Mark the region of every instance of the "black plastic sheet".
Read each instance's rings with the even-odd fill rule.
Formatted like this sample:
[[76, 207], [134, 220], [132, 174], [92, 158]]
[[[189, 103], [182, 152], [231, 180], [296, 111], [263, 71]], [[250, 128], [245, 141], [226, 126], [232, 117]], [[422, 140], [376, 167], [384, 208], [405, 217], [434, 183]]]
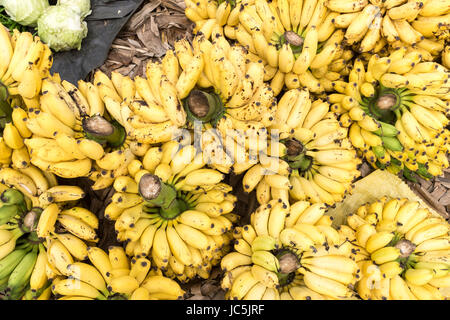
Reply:
[[112, 43], [122, 28], [136, 10], [142, 4], [143, 0], [91, 0], [92, 13], [85, 20], [88, 26], [88, 36], [83, 40], [81, 50], [74, 50], [63, 52], [54, 53], [54, 61], [51, 72], [60, 74], [61, 78], [75, 84], [81, 79], [85, 79], [92, 70], [101, 66], [106, 59]]

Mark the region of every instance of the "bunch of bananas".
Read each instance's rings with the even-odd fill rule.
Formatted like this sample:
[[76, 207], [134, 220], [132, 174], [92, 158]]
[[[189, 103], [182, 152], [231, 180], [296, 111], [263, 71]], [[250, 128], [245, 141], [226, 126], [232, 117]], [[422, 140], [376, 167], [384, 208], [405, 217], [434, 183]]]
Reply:
[[[38, 208], [31, 208], [31, 203], [21, 192], [16, 189], [8, 188], [3, 191], [1, 195], [0, 210], [0, 290], [5, 291], [5, 298], [8, 299], [16, 300], [21, 298], [29, 285], [30, 281], [38, 255], [41, 250], [39, 243], [33, 242], [38, 239], [33, 231], [36, 226], [40, 211]], [[38, 297], [41, 293], [36, 293]]]
[[[231, 167], [236, 174], [240, 174], [253, 165], [255, 160], [251, 155], [256, 153], [261, 141], [265, 141], [267, 137], [267, 128], [271, 123], [276, 108], [275, 93], [269, 85], [264, 83], [265, 77], [264, 68], [261, 62], [254, 62], [248, 59], [244, 48], [236, 45], [230, 46], [223, 36], [218, 33], [213, 38], [212, 43], [203, 36], [197, 36], [194, 40], [194, 54], [198, 46], [204, 61], [204, 67], [197, 84], [199, 89], [192, 88], [182, 95], [188, 118], [188, 125], [195, 130], [202, 125], [204, 129], [201, 144], [211, 166], [225, 173], [229, 173]], [[188, 50], [176, 45], [175, 49], [181, 63], [182, 57], [189, 54]], [[202, 76], [208, 80], [209, 84], [202, 84]], [[184, 77], [180, 75], [180, 80]]]
[[417, 46], [423, 53], [430, 53], [436, 57], [444, 48], [444, 41], [448, 39], [450, 22], [449, 5], [447, 1], [435, 0], [420, 1], [410, 0], [389, 0], [385, 1], [377, 0], [325, 0], [325, 6], [335, 14], [333, 24], [337, 27], [345, 30], [344, 44], [350, 46], [354, 46], [355, 50], [361, 52], [371, 52], [380, 42], [384, 44], [388, 43], [393, 46]]
[[[51, 293], [49, 287], [50, 281], [57, 275], [61, 275], [65, 261], [75, 259], [82, 260], [86, 259], [86, 245], [83, 240], [95, 242], [99, 240], [95, 231], [98, 227], [98, 219], [93, 213], [83, 208], [73, 206], [72, 204], [83, 197], [84, 193], [79, 187], [71, 186], [54, 186], [46, 189], [39, 196], [32, 199], [18, 190], [4, 186], [1, 198], [2, 204], [0, 211], [0, 226], [2, 237], [0, 268], [2, 272], [2, 289], [6, 289], [7, 296], [11, 299], [48, 299]], [[17, 184], [23, 184], [19, 180]], [[42, 174], [41, 180], [45, 179]]]
[[448, 261], [450, 245], [450, 225], [441, 217], [432, 215], [428, 209], [423, 207], [416, 201], [384, 197], [374, 202], [365, 204], [358, 209], [356, 213], [347, 217], [347, 224], [354, 230], [353, 235], [349, 235], [355, 245], [360, 246], [360, 254], [356, 260], [362, 272], [355, 287], [361, 299], [392, 300], [434, 300], [448, 298], [440, 289], [450, 287], [449, 261]]
[[[26, 111], [21, 106], [21, 101], [14, 97], [11, 101], [13, 105], [12, 111], [5, 124], [0, 139], [0, 164], [3, 166], [11, 166], [17, 169], [22, 170], [33, 166], [30, 163], [30, 156], [27, 148], [24, 143], [24, 139], [31, 137], [32, 134], [26, 125], [26, 122], [28, 117]], [[8, 109], [10, 109], [9, 104], [8, 105]]]
[[349, 138], [352, 143], [375, 168], [385, 168], [396, 174], [402, 170], [406, 178], [414, 179], [414, 172], [427, 179], [441, 174], [449, 165], [447, 157], [449, 132], [446, 127], [448, 123], [448, 70], [438, 63], [421, 61], [421, 53], [414, 50], [408, 52], [406, 46], [393, 51], [389, 56], [381, 57], [373, 54], [366, 67], [361, 59], [356, 59], [344, 91], [328, 96], [333, 110], [341, 114], [340, 121], [344, 126], [349, 127]]
[[0, 45], [2, 49], [0, 55], [0, 87], [6, 87], [8, 97], [20, 96], [28, 108], [33, 108], [39, 106], [39, 94], [41, 90], [42, 79], [48, 76], [53, 62], [53, 58], [50, 48], [42, 42], [38, 36], [34, 36], [28, 32], [20, 32], [16, 29], [12, 30], [12, 36], [2, 24], [0, 27]]
[[[238, 42], [249, 50], [248, 57], [253, 62], [263, 61], [265, 72], [265, 81], [270, 81], [270, 85], [275, 95], [280, 93], [284, 85], [289, 89], [306, 87], [313, 93], [322, 94], [326, 91], [333, 91], [334, 81], [342, 81], [340, 72], [345, 68], [353, 53], [351, 50], [346, 50], [342, 44], [344, 37], [344, 31], [336, 28], [333, 23], [334, 17], [340, 14], [328, 10], [324, 5], [325, 1], [314, 0], [305, 2], [284, 0], [278, 1], [258, 0], [254, 1], [224, 1], [219, 4], [214, 18], [210, 16], [206, 19], [190, 13], [201, 10], [198, 6], [200, 2], [195, 4], [190, 1], [186, 1], [186, 15], [197, 24], [193, 31], [204, 35], [208, 38], [214, 39], [214, 34], [219, 33]], [[377, 45], [377, 52], [385, 45]]]
[[189, 144], [184, 145], [175, 141], [170, 141], [159, 147], [151, 147], [141, 161], [133, 160], [128, 169], [130, 177], [118, 177], [113, 185], [116, 192], [112, 198], [112, 202], [105, 208], [105, 218], [116, 220], [115, 227], [119, 241], [127, 241], [126, 250], [128, 255], [136, 258], [148, 257], [156, 267], [172, 278], [177, 278], [181, 281], [187, 281], [197, 276], [207, 278], [213, 265], [217, 264], [228, 249], [231, 236], [232, 224], [237, 221], [238, 215], [232, 214], [237, 198], [230, 194], [231, 187], [221, 182], [224, 176], [221, 172], [206, 168], [202, 153], [197, 153], [193, 145]]
[[151, 269], [151, 261], [144, 257], [136, 257], [129, 260], [124, 249], [118, 246], [109, 248], [109, 256], [112, 268], [110, 274], [110, 279], [108, 289], [112, 294], [119, 294], [131, 300], [176, 300], [184, 297], [184, 292], [180, 287], [178, 283], [173, 280], [163, 276], [160, 270]]
[[[80, 82], [79, 88], [66, 81], [61, 81], [56, 75], [43, 80], [39, 108], [28, 109], [27, 128], [34, 134], [24, 141], [30, 152], [32, 163], [44, 171], [48, 171], [64, 178], [71, 178], [91, 176], [97, 178], [93, 187], [95, 190], [104, 188], [111, 185], [115, 176], [126, 174], [127, 163], [134, 157], [129, 149], [124, 128], [112, 118], [108, 122], [104, 104], [97, 87], [89, 83]], [[96, 175], [97, 171], [92, 170], [94, 159], [96, 167], [101, 169], [105, 178], [101, 179]]]
[[226, 297], [230, 299], [248, 299], [252, 300], [271, 299], [344, 299], [354, 297], [354, 293], [348, 286], [356, 282], [357, 265], [350, 257], [354, 246], [343, 238], [339, 232], [331, 226], [332, 220], [329, 216], [324, 215], [325, 208], [324, 204], [311, 204], [305, 201], [299, 201], [292, 204], [290, 208], [280, 199], [275, 199], [259, 207], [251, 216], [251, 224], [236, 228], [234, 234], [235, 240], [234, 251], [225, 256], [221, 262], [221, 267], [225, 273], [221, 287], [227, 290]]
[[325, 1], [317, 0], [303, 2], [284, 0], [276, 1], [256, 0], [242, 3], [239, 9], [239, 15], [234, 19], [228, 19], [224, 32], [230, 38], [236, 40], [265, 62], [267, 72], [272, 80], [271, 87], [280, 87], [285, 83], [288, 89], [297, 87], [300, 85], [308, 87], [312, 92], [318, 93], [323, 92], [324, 88], [310, 70], [327, 70], [327, 66], [335, 60], [339, 59], [344, 50], [341, 44], [344, 33], [340, 30], [336, 31], [332, 21], [335, 15], [324, 6]]
[[[146, 68], [146, 72], [148, 80], [141, 77], [136, 77], [134, 81], [127, 77], [123, 76], [116, 72], [113, 72], [110, 79], [99, 70], [95, 74], [94, 80], [105, 102], [106, 107], [110, 113], [125, 129], [132, 142], [143, 144], [137, 154], [144, 152], [151, 145], [169, 141], [176, 136], [178, 128], [184, 125], [186, 120], [186, 116], [177, 97], [175, 88], [165, 75], [160, 64], [149, 62]], [[169, 52], [164, 59], [165, 61], [169, 59]], [[177, 63], [176, 59], [171, 61]]]
[[342, 126], [330, 109], [329, 102], [319, 99], [312, 102], [308, 90], [292, 89], [284, 94], [279, 101], [272, 125], [269, 128], [271, 139], [265, 153], [260, 153], [260, 162], [247, 171], [243, 178], [244, 191], [249, 192], [255, 189], [257, 198], [260, 203], [266, 203], [272, 198], [281, 198], [284, 202], [289, 203], [289, 195], [295, 200], [308, 200], [313, 203], [322, 202], [331, 205], [342, 200], [346, 192], [351, 190], [351, 182], [360, 175], [357, 167], [360, 162], [347, 136], [348, 129]]
[[231, 0], [226, 1], [220, 0], [204, 0], [198, 1], [186, 0], [185, 3], [186, 8], [185, 11], [185, 16], [196, 24], [193, 30], [194, 35], [200, 33], [204, 35], [209, 39], [211, 36], [213, 29], [218, 30], [218, 28], [223, 29], [232, 10], [234, 16], [238, 15], [237, 11], [238, 5], [242, 0]]
[[150, 261], [144, 258], [129, 260], [123, 248], [118, 246], [112, 246], [108, 248], [108, 254], [100, 248], [90, 246], [86, 248], [86, 255], [83, 260], [89, 259], [89, 262], [75, 261], [70, 261], [70, 259], [64, 263], [62, 273], [53, 279], [51, 290], [58, 300], [120, 300], [125, 299], [136, 300], [177, 299], [183, 296], [184, 292], [175, 281], [162, 276], [150, 269]]
[[[68, 201], [76, 198], [73, 194], [70, 199], [61, 194], [61, 189], [56, 190], [55, 188], [63, 188], [67, 186], [55, 186], [42, 193], [39, 199], [47, 199], [36, 206], [34, 202], [18, 190], [11, 188], [5, 189], [1, 194], [0, 223], [1, 232], [0, 263], [2, 290], [5, 289], [6, 295], [9, 299], [18, 299], [25, 295], [28, 299], [34, 298], [43, 299], [49, 295], [49, 274], [46, 270], [47, 264], [47, 252], [42, 242], [46, 239], [40, 237], [43, 224], [47, 217], [49, 208], [54, 207], [58, 210], [58, 204], [62, 206], [64, 201]], [[83, 242], [71, 234], [59, 235], [65, 239], [64, 244], [73, 247], [73, 243]], [[53, 203], [47, 208], [43, 209], [50, 196]], [[85, 259], [83, 255], [78, 259]], [[56, 195], [53, 199], [51, 195]]]
[[200, 134], [200, 142], [204, 155], [211, 166], [224, 173], [229, 173], [233, 167], [234, 173], [241, 173], [254, 164], [249, 151], [258, 139], [266, 139], [267, 133], [266, 127], [270, 126], [276, 107], [273, 91], [269, 85], [264, 83], [265, 78], [263, 64], [247, 59], [247, 51], [241, 46], [230, 45], [221, 33], [214, 33], [212, 43], [203, 34], [195, 37], [192, 45], [185, 40], [177, 41], [174, 45], [174, 50], [168, 50], [161, 62], [148, 62], [146, 69], [147, 80], [139, 77], [135, 78], [136, 95], [141, 96], [140, 100], [134, 100], [129, 104], [128, 113], [124, 120], [128, 122], [129, 135], [142, 144], [152, 144], [169, 141], [183, 134], [178, 128], [185, 126], [189, 129], [194, 129], [194, 134]]

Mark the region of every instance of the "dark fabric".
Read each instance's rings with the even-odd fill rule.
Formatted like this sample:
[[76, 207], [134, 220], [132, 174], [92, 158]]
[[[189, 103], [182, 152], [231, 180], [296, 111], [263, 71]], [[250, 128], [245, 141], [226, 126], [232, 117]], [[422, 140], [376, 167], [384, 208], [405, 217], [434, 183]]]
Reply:
[[112, 43], [119, 32], [139, 6], [142, 4], [143, 0], [123, 0], [119, 1], [111, 0], [91, 0], [92, 13], [85, 20], [88, 26], [88, 36], [83, 40], [81, 50], [73, 50], [65, 52], [59, 52], [54, 54], [54, 61], [51, 72], [60, 74], [61, 78], [75, 84], [81, 79], [85, 79], [88, 74], [94, 69], [102, 65], [106, 59]]

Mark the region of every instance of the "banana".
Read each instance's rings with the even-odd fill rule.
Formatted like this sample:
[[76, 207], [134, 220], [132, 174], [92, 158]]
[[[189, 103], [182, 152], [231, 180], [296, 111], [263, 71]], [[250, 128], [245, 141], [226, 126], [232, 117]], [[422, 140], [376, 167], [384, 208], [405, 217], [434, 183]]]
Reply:
[[230, 298], [233, 299], [239, 299], [239, 300], [243, 299], [246, 294], [250, 291], [252, 287], [258, 283], [258, 282], [253, 276], [251, 272], [252, 271], [244, 271], [244, 272], [237, 276], [235, 280], [234, 280], [230, 289]]
[[105, 281], [103, 277], [99, 271], [94, 267], [88, 264], [80, 262], [76, 262], [67, 266], [67, 270], [69, 275], [73, 278], [84, 282], [92, 286], [102, 293], [103, 295], [107, 296], [108, 292]]
[[395, 300], [415, 300], [415, 296], [412, 294], [405, 281], [398, 275], [390, 279], [390, 297]]
[[64, 245], [72, 256], [77, 259], [81, 261], [88, 259], [87, 246], [82, 240], [71, 234], [68, 233], [64, 234], [56, 234], [55, 232], [55, 237]]
[[142, 287], [146, 288], [150, 294], [163, 293], [170, 296], [175, 297], [175, 299], [183, 297], [185, 292], [181, 288], [177, 282], [166, 277], [155, 275], [153, 276], [149, 276], [142, 284]]
[[80, 219], [76, 217], [70, 215], [64, 214], [60, 214], [57, 219], [66, 230], [75, 235], [81, 239], [89, 241], [98, 241], [98, 237], [94, 229], [89, 225]]
[[312, 272], [306, 271], [303, 279], [307, 287], [320, 294], [321, 294], [337, 298], [342, 298], [351, 296], [351, 291], [347, 287], [341, 283], [336, 281], [316, 274]]
[[193, 228], [201, 230], [205, 230], [209, 229], [212, 223], [211, 218], [205, 213], [200, 211], [192, 210], [188, 210], [184, 212], [179, 216], [179, 221], [183, 224], [184, 224]]
[[222, 173], [212, 169], [199, 169], [194, 171], [187, 174], [184, 180], [186, 184], [194, 186], [207, 185], [213, 185], [218, 183], [223, 180], [224, 176]]
[[398, 261], [390, 261], [392, 262], [387, 262], [380, 265], [379, 267], [380, 271], [383, 276], [384, 277], [389, 278], [389, 279], [395, 276], [400, 274], [404, 271], [403, 269]]
[[130, 276], [135, 277], [139, 284], [140, 284], [144, 281], [149, 271], [151, 266], [151, 262], [148, 259], [144, 258], [139, 258], [135, 260], [132, 260], [132, 266], [130, 272]]
[[324, 296], [321, 295], [313, 290], [309, 289], [308, 287], [302, 286], [295, 286], [289, 289], [289, 294], [292, 298], [294, 300], [323, 300]]
[[89, 260], [102, 275], [105, 281], [109, 283], [109, 275], [112, 270], [112, 266], [107, 253], [101, 249], [96, 247], [89, 247], [87, 248]]
[[288, 213], [288, 206], [287, 204], [280, 201], [273, 206], [268, 219], [268, 227], [267, 227], [269, 235], [274, 238], [278, 238], [283, 228], [284, 228], [286, 216]]
[[443, 238], [436, 238], [432, 239], [426, 240], [417, 246], [415, 251], [418, 252], [423, 252], [439, 250], [446, 250], [450, 248], [449, 241], [449, 239]]
[[371, 253], [379, 249], [380, 249], [390, 243], [394, 236], [394, 234], [390, 232], [382, 231], [374, 234], [370, 236], [364, 246], [367, 251], [367, 252]]
[[[400, 20], [394, 20], [392, 21], [396, 29], [398, 34], [401, 41], [409, 45], [414, 45], [418, 42], [423, 39], [420, 34], [418, 35], [416, 31], [408, 21], [402, 19]], [[417, 26], [418, 24], [419, 23], [415, 24]]]
[[35, 296], [37, 295], [40, 290], [42, 290], [47, 283], [48, 280], [46, 272], [47, 254], [44, 249], [40, 246], [38, 256], [29, 281], [31, 290]]
[[417, 245], [418, 245], [422, 243], [427, 240], [447, 235], [449, 230], [448, 225], [439, 223], [434, 223], [436, 224], [431, 224], [423, 227], [416, 231], [412, 237], [410, 241]]
[[52, 239], [49, 244], [47, 250], [47, 254], [48, 260], [60, 273], [64, 275], [68, 275], [67, 272], [67, 266], [74, 262], [73, 257], [64, 245], [58, 240]]
[[7, 285], [8, 291], [8, 296], [10, 299], [17, 300], [21, 298], [28, 284], [35, 265], [38, 254], [37, 255], [37, 250], [34, 249], [26, 254], [9, 276]]
[[302, 250], [309, 250], [314, 244], [313, 240], [312, 240], [304, 233], [298, 230], [294, 228], [285, 228], [280, 234], [280, 240], [283, 244], [287, 246], [292, 245]]
[[24, 249], [19, 249], [13, 251], [0, 260], [0, 265], [2, 269], [1, 273], [0, 274], [3, 280], [5, 277], [7, 282], [8, 277], [15, 268], [21, 261], [26, 254], [27, 254], [28, 250]]
[[191, 254], [187, 245], [180, 236], [177, 232], [175, 228], [169, 226], [166, 230], [167, 239], [172, 253], [177, 260], [184, 264], [188, 266], [192, 264], [192, 259]]
[[121, 293], [126, 295], [127, 296], [131, 295], [138, 287], [139, 289], [139, 284], [137, 280], [133, 277], [128, 275], [123, 275], [125, 276], [114, 277], [116, 278], [111, 279], [111, 281], [108, 285], [108, 290], [112, 292]]
[[371, 258], [376, 264], [380, 265], [390, 261], [396, 260], [399, 256], [401, 251], [397, 248], [393, 247], [384, 247], [375, 251], [371, 254]]
[[54, 204], [51, 204], [43, 210], [40, 216], [38, 224], [36, 228], [36, 232], [38, 237], [41, 238], [45, 238], [51, 233], [49, 232], [53, 232], [55, 224], [58, 218], [58, 215], [60, 211], [58, 205], [53, 203]]
[[105, 300], [106, 299], [96, 288], [89, 284], [79, 280], [75, 279], [63, 279], [53, 284], [52, 287], [53, 292], [65, 296], [79, 296], [84, 297], [101, 300]]

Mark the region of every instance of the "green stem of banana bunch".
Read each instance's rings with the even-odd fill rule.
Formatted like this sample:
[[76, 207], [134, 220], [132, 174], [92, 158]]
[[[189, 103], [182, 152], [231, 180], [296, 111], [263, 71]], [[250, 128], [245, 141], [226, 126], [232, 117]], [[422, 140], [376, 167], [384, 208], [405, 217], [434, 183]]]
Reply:
[[99, 115], [94, 116], [83, 119], [83, 128], [86, 134], [86, 138], [93, 140], [101, 144], [110, 146], [114, 148], [122, 146], [126, 138], [126, 132], [124, 128], [116, 121], [109, 122], [103, 117]]
[[36, 235], [36, 240], [38, 240], [37, 236], [34, 232], [37, 226], [39, 219], [40, 216], [43, 210], [40, 208], [32, 208], [24, 217], [22, 221], [21, 228], [26, 232], [32, 232]]
[[395, 119], [394, 115], [397, 115], [397, 111], [403, 106], [402, 89], [387, 88], [381, 85], [379, 85], [376, 93], [373, 98], [365, 99], [364, 105], [367, 105], [370, 114], [377, 119], [387, 123], [393, 123]]
[[280, 38], [280, 46], [286, 42], [289, 44], [292, 50], [293, 54], [297, 56], [302, 52], [304, 40], [300, 35], [293, 31], [286, 31]]
[[168, 220], [174, 219], [186, 209], [185, 202], [177, 198], [177, 191], [171, 186], [161, 181], [161, 180], [158, 176], [151, 174], [144, 174], [139, 181], [139, 193], [149, 205], [159, 207], [159, 213], [162, 218]]
[[199, 121], [203, 123], [210, 123], [214, 125], [221, 119], [224, 114], [225, 110], [224, 106], [220, 98], [217, 94], [210, 92], [208, 93], [204, 91], [198, 90], [192, 90], [187, 98], [183, 100], [183, 105], [187, 114], [188, 121], [192, 123], [196, 121]]
[[404, 239], [402, 239], [398, 241], [394, 246], [400, 250], [400, 258], [407, 258], [413, 253], [416, 248], [416, 244], [415, 246], [411, 241]]
[[36, 232], [32, 231], [34, 232], [29, 233], [28, 237], [27, 235], [27, 240], [34, 245], [38, 246], [38, 245], [42, 244], [45, 239], [41, 238], [38, 237], [36, 233]]
[[279, 251], [275, 255], [279, 262], [279, 272], [277, 272], [277, 276], [279, 281], [279, 286], [284, 286], [288, 285], [292, 282], [295, 277], [295, 273], [301, 266], [297, 254], [288, 249], [284, 248]]
[[19, 228], [14, 228], [16, 229], [11, 230], [11, 232], [13, 235], [13, 237], [17, 239], [24, 234], [24, 231]]
[[301, 172], [304, 172], [310, 169], [312, 164], [312, 158], [305, 154], [306, 150], [302, 143], [295, 139], [288, 139], [281, 142], [286, 146], [287, 154], [282, 158], [288, 162], [289, 166], [293, 169], [297, 169]]

